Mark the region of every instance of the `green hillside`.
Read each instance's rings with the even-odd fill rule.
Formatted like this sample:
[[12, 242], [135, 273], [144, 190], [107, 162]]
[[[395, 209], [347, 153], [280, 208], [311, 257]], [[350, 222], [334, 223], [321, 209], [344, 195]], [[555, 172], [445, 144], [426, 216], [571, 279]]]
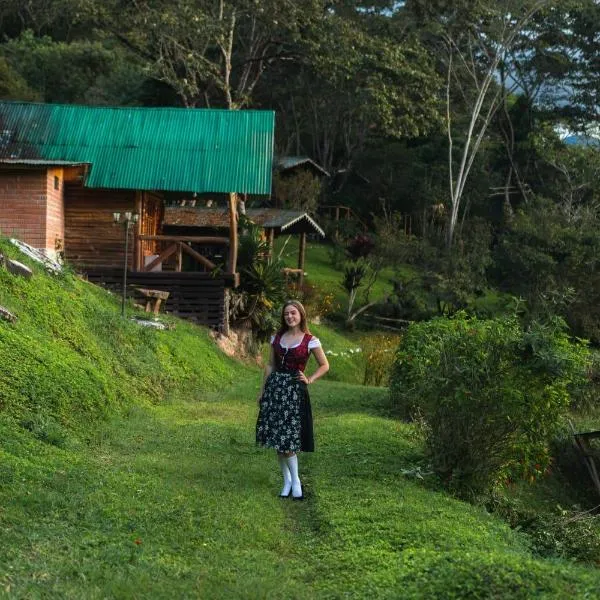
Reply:
[[[307, 499], [304, 503], [279, 500], [279, 473], [273, 453], [255, 447], [253, 439], [260, 371], [224, 357], [204, 329], [166, 317], [175, 328], [158, 333], [120, 318], [118, 299], [70, 274], [51, 278], [34, 266], [35, 276], [29, 281], [0, 272], [0, 303], [19, 316], [15, 325], [0, 321], [0, 485], [0, 598], [261, 598], [280, 599], [345, 598], [595, 598], [600, 585], [598, 568], [534, 556], [528, 538], [481, 508], [461, 502], [440, 491], [428, 475], [418, 430], [389, 416], [387, 391], [334, 380], [355, 377], [360, 363], [335, 362], [337, 358], [359, 361], [359, 357], [332, 357], [332, 376], [311, 386], [317, 452], [299, 458]], [[345, 336], [319, 325], [314, 330], [330, 348], [342, 350]], [[2, 252], [17, 256], [4, 242]]]

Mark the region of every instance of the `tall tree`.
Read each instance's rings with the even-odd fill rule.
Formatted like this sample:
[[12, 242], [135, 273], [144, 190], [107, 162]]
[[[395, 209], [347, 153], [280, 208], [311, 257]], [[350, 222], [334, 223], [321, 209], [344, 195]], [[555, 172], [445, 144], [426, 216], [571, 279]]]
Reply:
[[[462, 0], [441, 1], [428, 3], [415, 0], [409, 5], [417, 17], [427, 24], [437, 43], [441, 59], [440, 67], [445, 71], [446, 83], [446, 130], [448, 141], [449, 208], [446, 241], [448, 247], [452, 246], [465, 192], [465, 187], [475, 160], [494, 116], [512, 90], [501, 83], [501, 70], [508, 60], [508, 55], [535, 15], [556, 0], [511, 0], [466, 2]], [[457, 104], [465, 117], [465, 123], [455, 124], [454, 117], [457, 113]]]
[[253, 91], [268, 67], [275, 62], [290, 57], [290, 46], [301, 20], [310, 17], [312, 1], [294, 2], [290, 0], [164, 0], [133, 0], [129, 2], [112, 0], [95, 12], [97, 24], [112, 34], [126, 47], [145, 61], [152, 76], [174, 88], [184, 107], [223, 106], [231, 109], [247, 107], [251, 102]]
[[270, 80], [272, 84], [265, 92], [265, 102], [278, 105], [280, 114], [278, 143], [288, 152], [311, 155], [329, 171], [349, 173], [355, 166], [356, 159], [374, 137], [406, 138], [422, 135], [440, 126], [440, 106], [437, 92], [439, 85], [433, 62], [422, 44], [413, 36], [407, 36], [390, 15], [365, 14], [346, 3], [343, 10], [327, 10], [305, 28], [297, 43], [299, 60], [291, 67], [285, 62]]

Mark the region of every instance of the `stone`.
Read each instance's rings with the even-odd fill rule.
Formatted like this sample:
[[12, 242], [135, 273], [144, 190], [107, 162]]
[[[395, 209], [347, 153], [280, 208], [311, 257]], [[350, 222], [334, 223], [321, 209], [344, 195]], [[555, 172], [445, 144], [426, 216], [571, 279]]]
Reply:
[[24, 254], [30, 258], [43, 265], [46, 270], [50, 273], [55, 274], [62, 272], [63, 268], [61, 264], [47, 256], [41, 251], [15, 238], [11, 238], [10, 242], [20, 250]]
[[16, 275], [22, 276], [29, 279], [33, 276], [33, 272], [30, 268], [16, 260], [8, 259], [6, 262], [6, 268], [11, 274]]
[[0, 319], [2, 319], [11, 323], [16, 321], [17, 317], [7, 309], [1, 306], [0, 307]]

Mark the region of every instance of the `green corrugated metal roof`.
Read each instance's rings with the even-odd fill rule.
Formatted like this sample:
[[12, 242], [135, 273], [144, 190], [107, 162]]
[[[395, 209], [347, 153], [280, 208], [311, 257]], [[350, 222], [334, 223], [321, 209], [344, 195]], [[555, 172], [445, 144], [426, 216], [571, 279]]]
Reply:
[[0, 102], [0, 158], [56, 160], [91, 163], [86, 187], [199, 192], [234, 192], [256, 194], [270, 194], [273, 157], [274, 116], [273, 111], [119, 107], [98, 107], [7, 102]]

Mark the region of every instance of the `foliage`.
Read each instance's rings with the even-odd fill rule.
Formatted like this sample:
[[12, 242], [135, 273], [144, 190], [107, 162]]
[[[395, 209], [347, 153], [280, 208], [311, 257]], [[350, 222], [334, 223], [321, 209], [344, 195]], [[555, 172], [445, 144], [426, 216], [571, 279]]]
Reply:
[[238, 267], [240, 274], [240, 285], [231, 293], [229, 305], [230, 322], [235, 326], [241, 326], [251, 329], [256, 342], [266, 341], [279, 324], [279, 309], [285, 295], [285, 287], [281, 261], [269, 259], [269, 245], [260, 227], [241, 216], [239, 224], [241, 231], [239, 238], [238, 259]]
[[14, 70], [8, 63], [5, 57], [0, 56], [0, 99], [34, 101], [39, 100], [38, 94], [30, 87], [23, 77]]
[[591, 511], [583, 511], [576, 506], [568, 510], [559, 505], [552, 507], [551, 511], [541, 510], [536, 506], [528, 506], [517, 496], [505, 497], [497, 495], [490, 507], [493, 512], [506, 520], [512, 528], [526, 533], [530, 537], [532, 549], [536, 555], [553, 558], [564, 558], [597, 565], [600, 558], [600, 531], [597, 526], [598, 515]]
[[572, 210], [566, 205], [539, 198], [530, 205], [517, 212], [509, 227], [502, 237], [495, 251], [495, 268], [492, 273], [501, 288], [525, 299], [525, 309], [531, 319], [544, 318], [549, 314], [557, 314], [565, 317], [575, 334], [588, 338], [597, 343], [600, 338], [600, 331], [598, 327], [600, 282], [597, 266], [600, 254], [600, 236], [599, 232], [600, 214], [595, 204], [580, 204]]
[[427, 443], [434, 469], [448, 486], [462, 495], [476, 495], [487, 490], [501, 479], [509, 477], [534, 478], [544, 473], [550, 461], [549, 444], [569, 405], [569, 390], [584, 380], [584, 369], [588, 360], [588, 350], [580, 343], [571, 342], [561, 321], [556, 319], [547, 324], [534, 323], [525, 331], [514, 316], [483, 321], [460, 314], [451, 319], [439, 318], [427, 322], [411, 324], [404, 334], [397, 352], [390, 384], [391, 400], [403, 414], [423, 419], [427, 433]]
[[273, 178], [273, 195], [279, 207], [306, 211], [313, 214], [316, 210], [322, 191], [322, 184], [320, 179], [307, 170], [298, 172], [291, 175], [284, 175], [279, 172], [275, 172]]
[[373, 251], [375, 244], [371, 237], [365, 234], [360, 234], [360, 232], [346, 242], [346, 253], [349, 259], [353, 261], [368, 257]]
[[[379, 300], [369, 301], [369, 295], [372, 287], [377, 279], [381, 267], [380, 263], [361, 257], [356, 260], [348, 261], [345, 265], [341, 286], [348, 294], [345, 320], [348, 327], [352, 328], [357, 317], [370, 307], [376, 304]], [[356, 303], [358, 292], [362, 287], [364, 298], [362, 305], [357, 308]]]
[[[133, 91], [136, 80], [140, 86], [143, 79], [139, 69], [123, 66], [123, 55], [97, 41], [56, 42], [47, 36], [35, 37], [31, 31], [25, 31], [18, 38], [8, 41], [0, 46], [0, 51], [9, 65], [26, 81], [28, 86], [47, 102], [71, 103], [72, 102], [85, 103], [92, 99], [97, 100], [106, 95], [102, 88], [114, 86], [111, 79], [120, 68], [127, 70], [127, 79], [123, 76], [119, 82], [126, 89], [114, 90], [120, 102], [127, 98], [126, 90]], [[14, 99], [29, 99], [17, 90], [18, 95]]]
[[310, 322], [319, 322], [333, 312], [335, 308], [334, 303], [334, 297], [332, 293], [323, 290], [308, 281], [304, 281], [301, 287], [295, 286], [288, 286], [288, 297], [300, 300], [306, 309], [307, 315]]
[[400, 341], [400, 336], [391, 334], [373, 332], [362, 337], [360, 343], [364, 357], [365, 365], [363, 383], [364, 385], [383, 386], [387, 386], [394, 359], [394, 353]]
[[[472, 310], [477, 297], [483, 294], [487, 285], [487, 270], [491, 262], [491, 229], [483, 219], [471, 219], [463, 228], [454, 246], [450, 249], [446, 247], [443, 234], [420, 237], [397, 231], [403, 215], [392, 213], [376, 220], [377, 238], [375, 253], [385, 264], [397, 266], [397, 273], [394, 279], [394, 291], [389, 300], [387, 309], [393, 309], [393, 314], [387, 315], [414, 320], [420, 320], [436, 315], [450, 315], [460, 310]], [[415, 265], [418, 274], [404, 270], [406, 264]]]

